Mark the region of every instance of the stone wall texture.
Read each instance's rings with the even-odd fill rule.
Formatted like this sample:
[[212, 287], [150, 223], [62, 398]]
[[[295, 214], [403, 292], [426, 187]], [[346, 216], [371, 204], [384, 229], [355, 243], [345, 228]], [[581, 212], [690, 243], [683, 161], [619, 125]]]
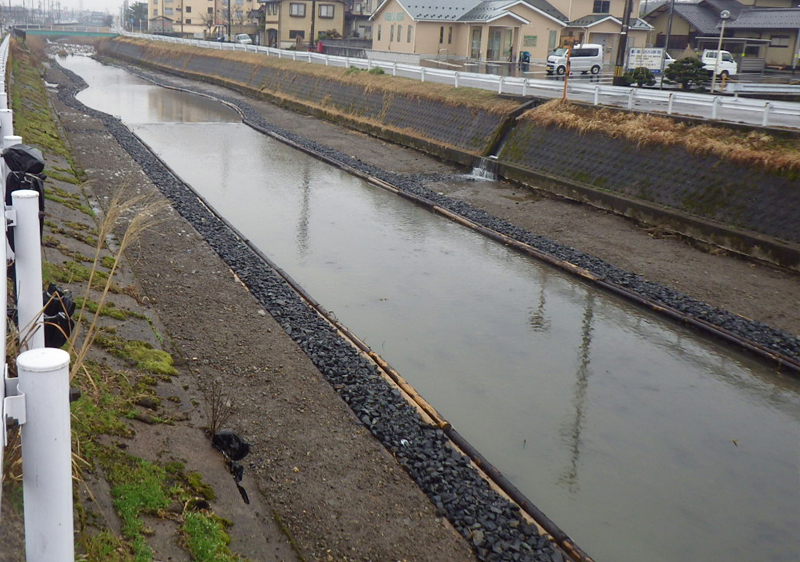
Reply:
[[673, 146], [637, 146], [628, 141], [591, 133], [582, 135], [574, 131], [553, 127], [544, 128], [522, 118], [507, 137], [500, 154], [501, 161], [526, 169], [588, 185], [603, 190], [667, 207], [733, 227], [793, 242], [800, 242], [800, 181], [797, 174], [772, 174], [750, 167], [745, 167], [710, 156], [695, 155], [682, 148]]
[[[713, 156], [698, 156], [678, 147], [649, 146], [639, 147], [630, 142], [597, 134], [584, 134], [554, 127], [543, 127], [523, 118], [517, 120], [508, 132], [499, 155], [499, 161], [531, 175], [520, 180], [535, 186], [541, 184], [536, 175], [605, 195], [618, 195], [621, 199], [641, 201], [668, 211], [672, 210], [716, 223], [715, 228], [723, 227], [763, 235], [795, 248], [800, 242], [800, 181], [797, 174], [775, 174], [730, 163]], [[414, 146], [411, 141], [417, 138], [444, 148], [437, 154], [458, 153], [462, 162], [469, 161], [469, 155], [485, 155], [499, 133], [507, 116], [457, 107], [429, 100], [401, 96], [389, 91], [369, 90], [362, 86], [254, 63], [252, 59], [238, 61], [220, 57], [213, 50], [200, 49], [170, 52], [164, 43], [156, 51], [129, 42], [111, 41], [106, 54], [256, 92], [263, 92], [304, 105], [331, 110], [373, 124], [370, 133]], [[620, 201], [618, 212], [624, 212], [624, 203]]]

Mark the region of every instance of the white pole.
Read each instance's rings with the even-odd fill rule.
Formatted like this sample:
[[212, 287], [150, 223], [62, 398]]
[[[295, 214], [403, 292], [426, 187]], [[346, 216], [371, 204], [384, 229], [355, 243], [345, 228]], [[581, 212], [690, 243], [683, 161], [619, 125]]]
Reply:
[[23, 471], [23, 486], [26, 551], [26, 560], [33, 562], [74, 562], [71, 448], [69, 396], [69, 354], [62, 349], [41, 348], [23, 352], [17, 359], [20, 392], [26, 395], [26, 421], [21, 430]]
[[21, 349], [28, 350], [44, 347], [42, 275], [42, 265], [39, 212], [39, 195], [36, 191], [23, 189], [12, 192], [12, 206], [16, 213], [15, 242], [15, 260], [19, 338]]
[[7, 97], [7, 93], [3, 92], [1, 93], [0, 94], [0, 110], [8, 110]]
[[[0, 136], [4, 139], [3, 148], [6, 148], [12, 145], [7, 145], [5, 141], [5, 137], [13, 136], [13, 114], [12, 110], [6, 109], [0, 109]], [[18, 145], [21, 141], [21, 137], [15, 137], [19, 139]]]

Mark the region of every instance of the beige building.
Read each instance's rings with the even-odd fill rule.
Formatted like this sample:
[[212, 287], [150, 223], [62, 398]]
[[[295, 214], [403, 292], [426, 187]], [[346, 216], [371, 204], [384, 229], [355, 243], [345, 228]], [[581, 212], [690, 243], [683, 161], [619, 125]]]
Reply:
[[[688, 47], [695, 50], [707, 48], [716, 49], [722, 28], [721, 12], [726, 11], [731, 15], [726, 21], [722, 48], [731, 52], [737, 60], [740, 71], [758, 71], [767, 66], [774, 66], [798, 68], [800, 53], [800, 8], [790, 0], [757, 0], [729, 0], [692, 0], [674, 3], [671, 29], [669, 31], [669, 50], [677, 55]], [[656, 5], [644, 18], [654, 26], [653, 41], [655, 46], [662, 47], [666, 45], [669, 22], [669, 4]]]
[[322, 38], [337, 34], [341, 37], [345, 35], [345, 2], [338, 0], [261, 0], [265, 10], [265, 36], [267, 45], [283, 48], [289, 48], [293, 46], [306, 47]]
[[[624, 0], [467, 0], [421, 0], [414, 4], [408, 0], [384, 0], [373, 15], [373, 52], [414, 54], [433, 57], [460, 58], [488, 61], [516, 61], [521, 52], [528, 52], [532, 59], [545, 59], [549, 51], [567, 42], [601, 43], [605, 46], [605, 62], [612, 62], [621, 28]], [[628, 46], [645, 46], [650, 26], [642, 20], [631, 18], [631, 28]]]
[[256, 32], [256, 27], [250, 17], [251, 12], [259, 7], [257, 0], [148, 0], [149, 21], [155, 25], [151, 29], [157, 29], [162, 32], [169, 32], [166, 20], [171, 20], [171, 32], [184, 37], [205, 38], [213, 38], [221, 34], [226, 36], [229, 22], [232, 34], [241, 33], [252, 33]]

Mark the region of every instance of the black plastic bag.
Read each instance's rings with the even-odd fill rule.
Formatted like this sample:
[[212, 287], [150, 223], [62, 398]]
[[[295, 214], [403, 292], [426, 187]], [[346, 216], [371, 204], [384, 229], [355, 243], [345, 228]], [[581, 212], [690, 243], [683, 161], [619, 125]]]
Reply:
[[74, 300], [69, 292], [65, 292], [56, 285], [51, 283], [43, 295], [44, 306], [44, 334], [46, 347], [59, 348], [64, 345], [71, 334], [74, 324], [72, 317], [76, 307]]

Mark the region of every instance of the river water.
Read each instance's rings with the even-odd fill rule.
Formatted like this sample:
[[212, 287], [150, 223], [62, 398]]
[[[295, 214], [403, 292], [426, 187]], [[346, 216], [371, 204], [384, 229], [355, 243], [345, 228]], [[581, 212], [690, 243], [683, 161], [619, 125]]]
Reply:
[[91, 86], [77, 97], [88, 106], [118, 116], [210, 204], [395, 368], [501, 471], [598, 562], [799, 561], [800, 557], [800, 383], [758, 362], [531, 259], [247, 128], [228, 107], [200, 97], [161, 89], [119, 70], [83, 57], [69, 57], [60, 63], [82, 76]]

